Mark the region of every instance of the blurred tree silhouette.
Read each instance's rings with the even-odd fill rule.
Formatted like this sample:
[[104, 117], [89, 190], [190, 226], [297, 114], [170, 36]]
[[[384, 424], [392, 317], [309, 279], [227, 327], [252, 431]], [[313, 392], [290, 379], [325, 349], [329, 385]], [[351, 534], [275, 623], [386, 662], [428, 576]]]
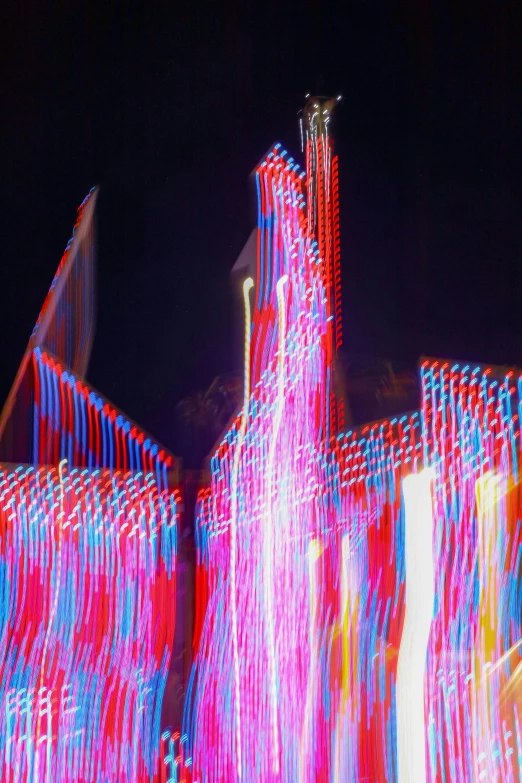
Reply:
[[[342, 379], [341, 384], [346, 400], [346, 409], [349, 413], [346, 423], [347, 429], [369, 421], [395, 415], [415, 408], [419, 405], [417, 374], [409, 368], [396, 370], [390, 361], [374, 357], [367, 357], [347, 362], [341, 357], [340, 364]], [[243, 385], [243, 376], [241, 372], [231, 372], [216, 376], [208, 388], [194, 391], [176, 405], [175, 416], [179, 447], [187, 469], [200, 468], [216, 443], [225, 431], [232, 417], [238, 413], [242, 401]]]
[[226, 427], [231, 418], [237, 411], [241, 402], [243, 378], [241, 373], [227, 373], [218, 375], [207, 389], [196, 391], [181, 400], [176, 407], [176, 423], [185, 464], [186, 468], [199, 468]]
[[356, 427], [361, 424], [399, 414], [417, 408], [419, 403], [417, 372], [409, 367], [397, 368], [388, 360], [375, 357], [367, 357], [346, 361], [341, 357], [341, 362], [344, 378], [344, 390], [352, 420], [346, 424], [351, 427]]

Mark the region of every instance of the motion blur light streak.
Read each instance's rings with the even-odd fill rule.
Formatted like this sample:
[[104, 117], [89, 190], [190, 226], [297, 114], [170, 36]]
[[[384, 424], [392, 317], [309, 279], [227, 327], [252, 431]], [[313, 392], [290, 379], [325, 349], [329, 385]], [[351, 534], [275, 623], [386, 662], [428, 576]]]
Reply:
[[434, 472], [427, 468], [419, 474], [406, 477], [403, 482], [405, 510], [405, 614], [397, 670], [397, 687], [398, 783], [426, 783], [424, 700], [424, 676], [427, 649], [434, 603], [434, 576], [432, 547], [433, 529], [433, 516], [430, 485]]
[[[60, 593], [61, 583], [61, 568], [62, 560], [61, 555], [63, 528], [64, 513], [63, 484], [63, 468], [67, 461], [63, 459], [59, 465], [60, 497], [60, 509], [58, 517], [58, 528], [57, 561], [53, 603], [50, 617], [48, 621], [43, 648], [41, 668], [37, 691], [38, 695], [42, 693], [42, 681], [45, 669], [49, 639], [54, 622]], [[36, 749], [38, 749], [40, 742], [40, 736], [42, 711], [38, 710], [37, 728], [35, 742]], [[35, 783], [37, 783], [39, 776], [39, 753], [35, 753]]]
[[258, 200], [257, 265], [251, 339], [246, 336], [245, 379], [251, 367], [252, 385], [246, 382], [243, 411], [224, 437], [211, 461], [211, 487], [200, 493], [197, 526], [197, 625], [194, 637], [194, 661], [184, 716], [183, 775], [199, 783], [229, 783], [242, 777], [253, 783], [330, 783], [364, 781], [431, 783], [520, 782], [522, 763], [520, 716], [522, 517], [519, 467], [522, 379], [495, 369], [427, 359], [420, 364], [421, 410], [362, 428], [360, 432], [339, 433], [343, 403], [335, 397], [336, 349], [339, 340], [337, 167], [328, 126], [332, 103], [326, 99], [310, 98], [302, 118], [307, 164], [306, 176], [277, 144], [255, 169]]
[[344, 433], [337, 352], [341, 340], [337, 161], [329, 126], [335, 100], [310, 97], [302, 117], [307, 173], [276, 144], [255, 168], [258, 209], [256, 277], [250, 310], [251, 278], [245, 281], [244, 405], [211, 459], [211, 485], [199, 494], [197, 512], [197, 618], [193, 642], [194, 662], [186, 697], [182, 730], [161, 727], [161, 706], [174, 640], [177, 522], [181, 506], [173, 457], [89, 386], [84, 378], [93, 330], [93, 192], [82, 205], [74, 235], [61, 262], [0, 419], [0, 774], [8, 782], [117, 783], [121, 781], [167, 783], [330, 783], [362, 781], [430, 783], [521, 782], [522, 759], [520, 696], [522, 664], [522, 498], [520, 478], [522, 374], [427, 358], [420, 365], [421, 410]]
[[[434, 484], [436, 605], [430, 640], [426, 678], [431, 772], [430, 780], [480, 780], [519, 781], [522, 749], [517, 731], [519, 720], [517, 699], [503, 701], [501, 694], [520, 660], [519, 647], [507, 658], [503, 657], [520, 638], [521, 608], [520, 566], [521, 544], [521, 504], [519, 476], [521, 381], [515, 386], [513, 372], [496, 377], [491, 369], [433, 361], [421, 366], [425, 450], [431, 449], [431, 459], [437, 475]], [[494, 665], [504, 658], [502, 666]]]

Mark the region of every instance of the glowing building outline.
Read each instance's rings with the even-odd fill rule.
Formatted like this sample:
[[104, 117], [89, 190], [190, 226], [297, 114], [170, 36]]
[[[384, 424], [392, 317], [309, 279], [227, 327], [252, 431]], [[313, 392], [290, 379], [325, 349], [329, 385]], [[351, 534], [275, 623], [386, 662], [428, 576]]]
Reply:
[[177, 523], [180, 510], [176, 459], [90, 386], [85, 379], [94, 332], [95, 210], [97, 191], [92, 190], [80, 207], [74, 232], [60, 262], [0, 418], [0, 701], [0, 776], [4, 781], [44, 783], [161, 781], [160, 734], [163, 694], [169, 669], [175, 627]]

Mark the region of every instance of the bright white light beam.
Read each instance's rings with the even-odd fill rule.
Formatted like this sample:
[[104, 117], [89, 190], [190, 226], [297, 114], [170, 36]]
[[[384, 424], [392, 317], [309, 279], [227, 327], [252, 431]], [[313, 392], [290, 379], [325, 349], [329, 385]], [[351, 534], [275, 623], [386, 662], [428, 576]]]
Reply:
[[398, 783], [427, 783], [426, 762], [426, 734], [424, 704], [424, 678], [428, 643], [434, 608], [433, 518], [431, 487], [434, 471], [428, 468], [419, 473], [406, 477], [403, 482], [403, 492], [405, 507], [405, 530], [406, 604], [404, 624], [398, 659], [397, 682], [397, 719]]

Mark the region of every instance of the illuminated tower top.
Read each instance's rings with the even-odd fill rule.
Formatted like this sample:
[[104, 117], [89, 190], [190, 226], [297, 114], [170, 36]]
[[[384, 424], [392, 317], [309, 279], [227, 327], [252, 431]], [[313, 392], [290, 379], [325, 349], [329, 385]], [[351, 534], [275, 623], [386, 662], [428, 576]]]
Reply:
[[[322, 321], [321, 350], [324, 354], [324, 399], [319, 406], [329, 408], [327, 432], [340, 432], [344, 426], [344, 398], [341, 373], [335, 359], [342, 341], [338, 166], [331, 131], [331, 115], [340, 98], [310, 97], [300, 115], [301, 134], [306, 167], [305, 172], [280, 144], [273, 145], [256, 167], [253, 174], [257, 203], [257, 224], [233, 269], [233, 274], [243, 279], [251, 275], [254, 281], [254, 298], [252, 315], [251, 366], [252, 388], [256, 387], [265, 372], [276, 359], [278, 324], [277, 282], [282, 276], [289, 275], [287, 307], [305, 308], [320, 311]], [[309, 294], [320, 291], [320, 300], [312, 304]]]
[[308, 221], [308, 234], [317, 241], [319, 254], [322, 259], [324, 281], [328, 296], [328, 314], [333, 320], [332, 336], [334, 352], [340, 347], [342, 340], [341, 305], [340, 250], [338, 173], [338, 157], [334, 152], [334, 148], [330, 125], [332, 113], [341, 97], [307, 96], [307, 102], [302, 112], [301, 127], [303, 150], [306, 156]]

